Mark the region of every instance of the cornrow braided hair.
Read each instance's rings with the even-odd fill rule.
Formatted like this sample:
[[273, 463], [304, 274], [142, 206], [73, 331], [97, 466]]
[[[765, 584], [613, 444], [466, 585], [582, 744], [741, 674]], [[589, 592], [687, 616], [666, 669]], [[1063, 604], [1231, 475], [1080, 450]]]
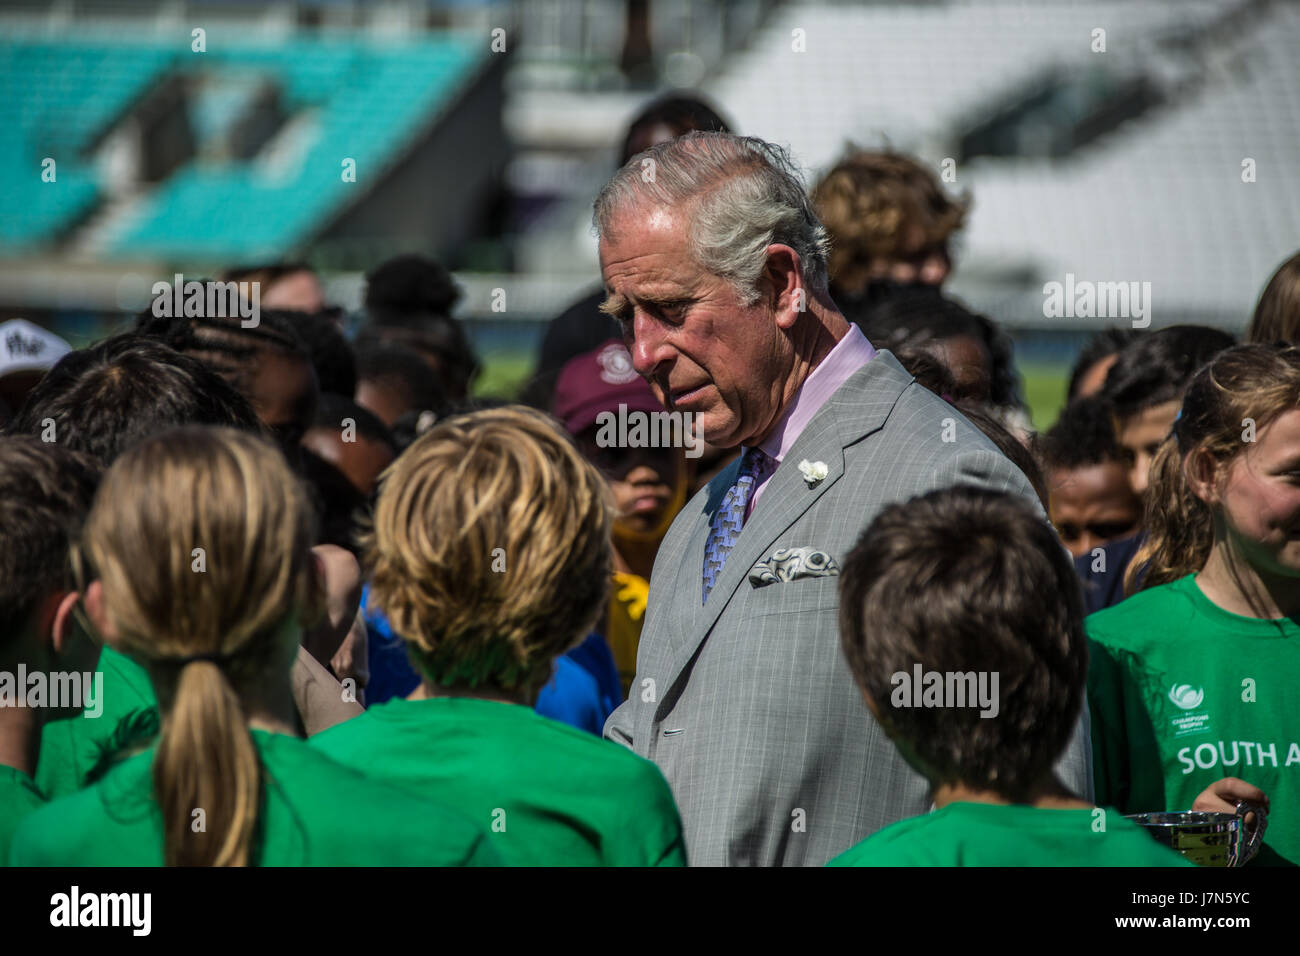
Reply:
[[179, 352], [191, 355], [219, 373], [241, 391], [246, 391], [249, 364], [260, 351], [269, 350], [310, 360], [310, 350], [294, 326], [295, 317], [292, 313], [281, 310], [260, 310], [256, 326], [245, 327], [240, 316], [156, 316], [151, 309], [146, 309], [137, 318], [136, 331], [163, 342]]

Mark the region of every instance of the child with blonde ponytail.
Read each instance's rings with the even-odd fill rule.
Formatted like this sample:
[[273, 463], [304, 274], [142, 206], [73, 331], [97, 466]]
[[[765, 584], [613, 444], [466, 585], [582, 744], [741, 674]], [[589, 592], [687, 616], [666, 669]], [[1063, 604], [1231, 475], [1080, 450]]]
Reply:
[[497, 862], [483, 830], [454, 812], [365, 780], [298, 740], [290, 676], [301, 626], [318, 614], [319, 585], [312, 559], [309, 505], [280, 454], [258, 437], [227, 429], [183, 428], [140, 442], [114, 462], [98, 492], [77, 555], [86, 612], [105, 642], [145, 666], [159, 702], [163, 725], [155, 745], [112, 768], [96, 785], [50, 804], [23, 821], [10, 855], [15, 865], [459, 865]]
[[1126, 583], [1132, 597], [1086, 619], [1092, 644], [1089, 683], [1097, 801], [1131, 812], [1196, 809], [1232, 812], [1243, 799], [1273, 807], [1259, 863], [1300, 864], [1300, 699], [1293, 690], [1300, 681], [1300, 348], [1255, 344], [1231, 348], [1214, 357], [1190, 382], [1172, 432], [1154, 457], [1147, 503], [1148, 540], [1132, 561]]

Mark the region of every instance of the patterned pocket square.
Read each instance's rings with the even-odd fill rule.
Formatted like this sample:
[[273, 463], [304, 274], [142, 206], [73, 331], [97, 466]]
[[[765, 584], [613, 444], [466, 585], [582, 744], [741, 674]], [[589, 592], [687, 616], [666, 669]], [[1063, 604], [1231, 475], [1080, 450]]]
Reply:
[[839, 566], [831, 556], [825, 552], [812, 547], [778, 548], [767, 558], [754, 565], [747, 578], [754, 588], [764, 587], [771, 584], [788, 582], [807, 577], [835, 576], [839, 574]]

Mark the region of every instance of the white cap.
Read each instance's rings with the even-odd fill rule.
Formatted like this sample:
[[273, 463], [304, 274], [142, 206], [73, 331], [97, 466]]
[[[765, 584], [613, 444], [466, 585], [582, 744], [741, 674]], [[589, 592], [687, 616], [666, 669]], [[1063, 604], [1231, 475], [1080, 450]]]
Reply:
[[58, 336], [24, 319], [13, 319], [0, 324], [0, 377], [13, 373], [34, 370], [47, 370], [57, 363], [61, 358], [72, 350], [69, 344]]

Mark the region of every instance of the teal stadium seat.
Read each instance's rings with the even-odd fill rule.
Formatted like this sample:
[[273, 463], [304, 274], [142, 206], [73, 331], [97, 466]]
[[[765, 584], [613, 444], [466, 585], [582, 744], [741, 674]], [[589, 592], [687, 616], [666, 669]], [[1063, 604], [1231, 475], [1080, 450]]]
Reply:
[[[92, 43], [20, 39], [0, 36], [0, 110], [7, 120], [0, 129], [0, 175], [5, 176], [6, 190], [0, 190], [0, 252], [38, 249], [55, 241], [99, 203], [99, 191], [85, 152], [96, 137], [157, 79], [166, 64], [167, 55], [154, 49]], [[45, 182], [42, 177], [44, 159], [55, 159], [55, 182]]]
[[[278, 84], [289, 113], [313, 109], [319, 131], [293, 176], [272, 180], [260, 175], [252, 162], [197, 159], [180, 167], [143, 200], [109, 246], [108, 256], [255, 260], [275, 256], [305, 240], [351, 198], [356, 187], [341, 180], [341, 159], [354, 157], [362, 176], [373, 176], [390, 164], [418, 131], [452, 101], [489, 53], [480, 38], [451, 35], [385, 46], [343, 39], [300, 39], [273, 47], [226, 48], [212, 45], [202, 57], [164, 43], [57, 40], [0, 36], [0, 107], [10, 119], [0, 133], [0, 173], [12, 188], [0, 192], [0, 255], [37, 249], [56, 243], [102, 201], [89, 160], [90, 146], [145, 92], [168, 76], [200, 71], [267, 77]], [[238, 105], [218, 95], [196, 106], [192, 119], [198, 143], [204, 143]], [[57, 161], [57, 182], [41, 182], [41, 160], [48, 156]]]
[[351, 198], [356, 187], [341, 180], [342, 158], [355, 158], [361, 176], [373, 176], [396, 158], [401, 148], [456, 95], [487, 52], [478, 40], [451, 36], [393, 47], [325, 40], [299, 40], [277, 48], [224, 51], [211, 54], [207, 69], [255, 70], [276, 78], [288, 110], [316, 109], [318, 135], [301, 160], [295, 175], [285, 181], [267, 181], [248, 163], [217, 165], [194, 163], [175, 173], [141, 208], [137, 219], [125, 229], [111, 251], [119, 256], [166, 255], [173, 257], [253, 260], [278, 256], [318, 230]]

